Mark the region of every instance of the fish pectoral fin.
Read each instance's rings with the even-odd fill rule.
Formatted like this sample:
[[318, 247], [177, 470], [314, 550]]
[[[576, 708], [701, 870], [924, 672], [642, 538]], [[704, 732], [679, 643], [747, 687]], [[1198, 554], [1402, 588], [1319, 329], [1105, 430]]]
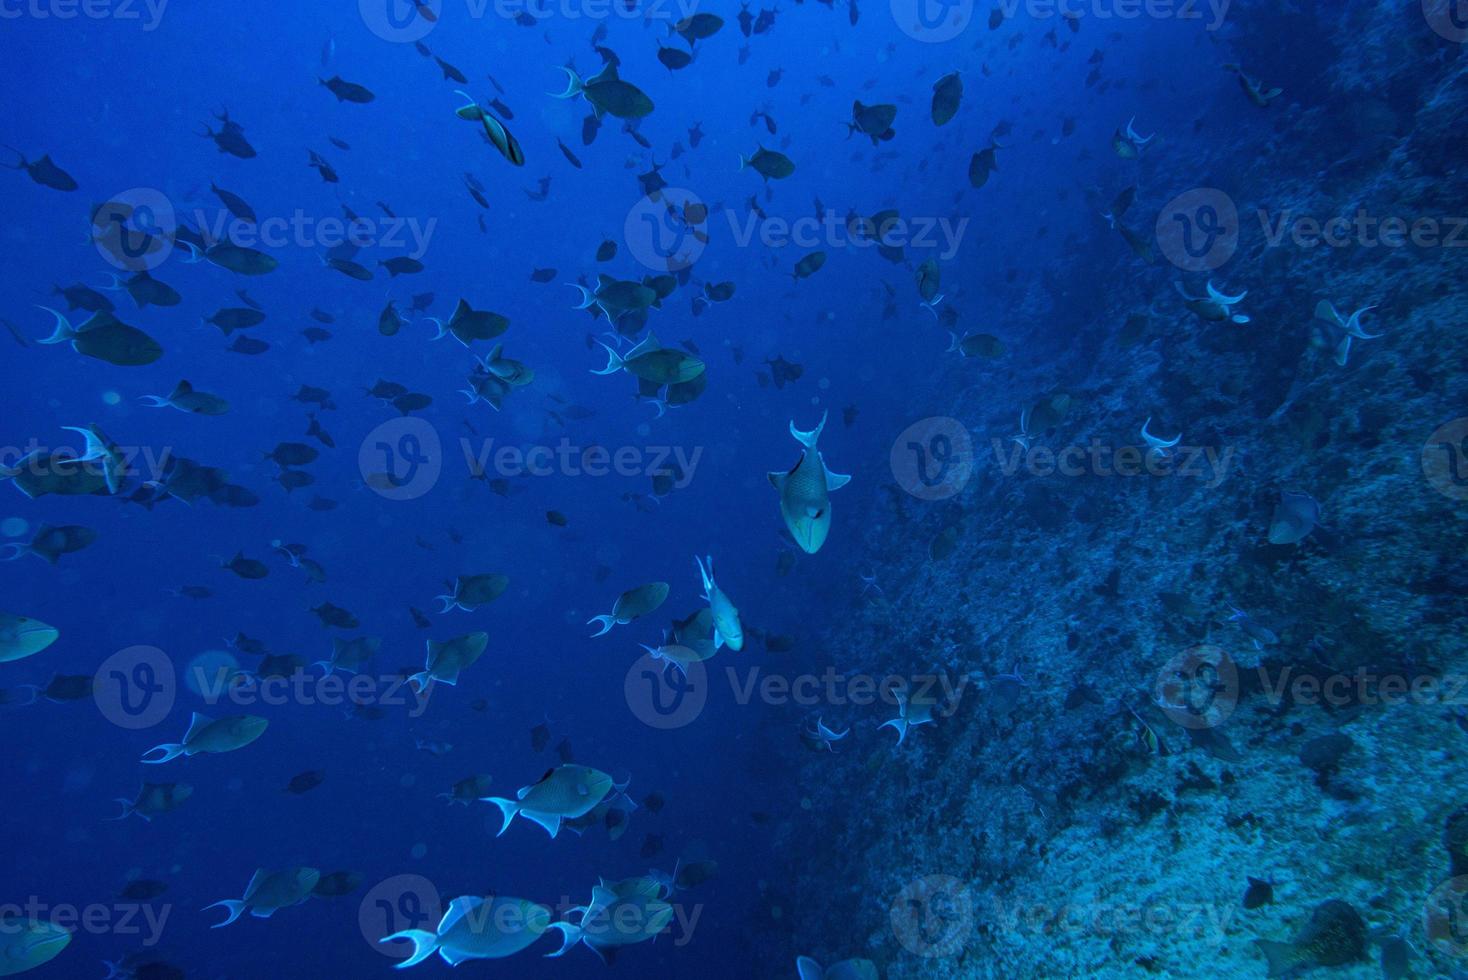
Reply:
[[828, 492], [837, 490], [842, 488], [851, 482], [851, 476], [842, 474], [835, 473], [827, 467], [825, 471], [827, 487]]
[[788, 473], [776, 471], [770, 471], [768, 475], [769, 482], [778, 490], [783, 494], [788, 478]]

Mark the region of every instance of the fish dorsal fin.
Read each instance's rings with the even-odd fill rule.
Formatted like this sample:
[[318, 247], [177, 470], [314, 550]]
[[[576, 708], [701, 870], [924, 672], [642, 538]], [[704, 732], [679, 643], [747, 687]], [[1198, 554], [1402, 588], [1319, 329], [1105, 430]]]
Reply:
[[256, 871], [252, 877], [243, 895], [243, 901], [248, 902], [254, 897], [260, 887], [262, 887], [270, 872], [262, 868]]
[[431, 670], [442, 654], [444, 648], [444, 644], [431, 640], [426, 641], [427, 647], [427, 653], [425, 665], [426, 669]]
[[451, 901], [438, 927], [438, 932], [440, 936], [444, 935], [456, 924], [472, 911], [481, 907], [486, 902], [484, 898], [477, 896], [461, 896]]
[[503, 343], [497, 343], [491, 350], [486, 360], [485, 364], [491, 364], [501, 360], [503, 348]]
[[1346, 322], [1331, 302], [1322, 300], [1318, 303], [1314, 313], [1315, 318], [1343, 329]]
[[797, 959], [797, 969], [800, 980], [824, 980], [825, 972], [820, 963], [809, 957], [802, 956]]
[[184, 736], [183, 741], [185, 745], [200, 734], [206, 727], [213, 723], [213, 719], [198, 712], [194, 712], [191, 718], [190, 725]]
[[186, 380], [180, 380], [170, 396], [170, 400], [176, 399], [184, 395], [192, 394], [194, 390], [191, 384]]
[[604, 273], [597, 276], [597, 281], [598, 291], [609, 288], [615, 284], [616, 280], [612, 277]]
[[827, 419], [828, 413], [823, 412], [822, 419], [815, 429], [807, 432], [796, 429], [793, 419], [790, 423], [790, 432], [794, 438], [809, 449], [815, 449]]
[[593, 888], [591, 907], [592, 912], [607, 908], [617, 902], [620, 896], [614, 890], [598, 885]]
[[846, 486], [851, 480], [851, 475], [839, 474], [831, 471], [822, 458], [822, 465], [825, 471], [826, 483], [828, 492], [837, 490]]
[[474, 311], [462, 297], [458, 302], [450, 319], [450, 324], [472, 315]]
[[653, 352], [661, 349], [659, 342], [655, 335], [650, 332], [648, 336], [634, 347], [623, 357], [623, 362], [628, 361], [645, 354]]

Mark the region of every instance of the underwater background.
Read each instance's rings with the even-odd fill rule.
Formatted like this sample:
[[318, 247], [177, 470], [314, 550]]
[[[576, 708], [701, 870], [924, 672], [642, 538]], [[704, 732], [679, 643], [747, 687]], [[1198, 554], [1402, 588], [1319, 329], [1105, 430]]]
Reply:
[[[464, 971], [572, 978], [631, 970], [658, 977], [1458, 977], [1468, 971], [1468, 691], [1463, 638], [1468, 453], [1466, 8], [1454, 0], [667, 2], [380, 0], [313, 5], [0, 2], [0, 180], [0, 319], [0, 718], [7, 751], [0, 972], [62, 977], [386, 976], [412, 948], [389, 933], [434, 930], [454, 897], [516, 896], [547, 908], [521, 949], [466, 948]], [[491, 803], [564, 776], [572, 783], [556, 835]], [[194, 716], [261, 719], [250, 732], [151, 766], [144, 753], [185, 739]], [[586, 929], [613, 881], [641, 931]], [[260, 869], [276, 876], [277, 900], [246, 890]], [[256, 899], [237, 922], [210, 903]]]

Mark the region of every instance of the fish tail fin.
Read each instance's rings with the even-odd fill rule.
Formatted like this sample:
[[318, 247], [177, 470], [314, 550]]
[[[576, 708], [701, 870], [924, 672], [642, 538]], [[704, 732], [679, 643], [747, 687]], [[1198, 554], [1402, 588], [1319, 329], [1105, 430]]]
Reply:
[[567, 76], [567, 88], [562, 93], [546, 93], [559, 99], [571, 99], [585, 91], [583, 81], [575, 71], [565, 66], [558, 66]]
[[456, 603], [456, 597], [452, 595], [441, 595], [434, 598], [443, 604], [443, 608], [440, 610], [440, 614], [447, 613], [453, 609]]
[[695, 554], [695, 560], [698, 565], [705, 593], [703, 597], [707, 601], [715, 585], [712, 556], [706, 556], [707, 565], [705, 567], [705, 559], [701, 559]]
[[428, 670], [425, 670], [411, 675], [408, 680], [414, 687], [415, 693], [421, 693], [427, 688], [431, 681]]
[[[146, 764], [160, 764], [168, 762], [178, 757], [184, 753], [185, 747], [182, 743], [164, 743], [150, 749], [144, 753], [140, 761]], [[155, 752], [162, 752], [161, 757], [154, 759], [147, 758]]]
[[334, 673], [335, 665], [329, 660], [320, 660], [311, 664], [312, 667], [324, 667], [325, 675], [329, 676]]
[[1268, 977], [1274, 977], [1284, 975], [1297, 965], [1296, 949], [1294, 943], [1256, 939], [1255, 944], [1268, 962]]
[[440, 340], [448, 334], [447, 328], [439, 318], [432, 317], [425, 318], [436, 327], [437, 331], [436, 335], [431, 339], [435, 340]]
[[202, 911], [206, 911], [213, 908], [222, 907], [227, 910], [228, 916], [224, 921], [211, 926], [211, 928], [221, 928], [234, 922], [242, 915], [246, 908], [246, 903], [242, 900], [223, 900], [205, 907]]
[[815, 449], [819, 438], [827, 421], [828, 412], [823, 412], [822, 419], [815, 429], [807, 432], [796, 429], [793, 419], [790, 423], [790, 432], [794, 438], [809, 449]]
[[737, 155], [739, 162], [739, 170], [742, 171], [749, 165], [749, 159], [741, 153]]
[[52, 314], [55, 319], [53, 334], [49, 337], [38, 341], [41, 345], [52, 345], [62, 343], [75, 338], [77, 333], [65, 316], [54, 309], [39, 305], [37, 308]]
[[910, 726], [905, 718], [896, 718], [888, 721], [879, 726], [879, 730], [889, 727], [894, 728], [898, 733], [897, 745], [901, 745], [903, 742]]
[[563, 921], [549, 924], [548, 929], [559, 929], [563, 935], [562, 947], [554, 952], [545, 954], [546, 957], [551, 958], [563, 956], [578, 943], [582, 940], [584, 933], [582, 927], [573, 923]]
[[581, 302], [577, 305], [573, 306], [573, 309], [582, 310], [589, 309], [595, 302], [595, 298], [591, 290], [578, 283], [569, 284], [580, 291], [582, 298]]
[[587, 625], [595, 623], [600, 625], [601, 628], [595, 633], [591, 635], [594, 637], [601, 636], [611, 631], [615, 623], [615, 617], [612, 615], [601, 615], [587, 621]]
[[[951, 340], [950, 344], [945, 352], [954, 352], [959, 350], [959, 339], [958, 334], [952, 331], [948, 331]], [[922, 304], [926, 306], [928, 304]]]
[[0, 164], [8, 169], [23, 170], [27, 168], [28, 162], [25, 156], [21, 152], [10, 146], [5, 144], [0, 144], [0, 148], [12, 153], [16, 154], [20, 162], [16, 165], [12, 166], [8, 164]]
[[508, 829], [516, 815], [521, 810], [518, 802], [502, 798], [488, 797], [483, 800], [492, 803], [499, 807], [503, 818], [503, 824], [496, 836], [502, 836]]
[[122, 807], [122, 811], [118, 816], [103, 818], [108, 822], [126, 820], [134, 811], [131, 801], [125, 798], [117, 798], [113, 801], [117, 803]]
[[439, 944], [437, 934], [423, 930], [409, 929], [389, 935], [380, 940], [381, 943], [388, 943], [406, 939], [414, 945], [413, 953], [406, 959], [396, 965], [396, 969], [405, 969], [420, 963], [437, 951]]
[[7, 562], [17, 560], [27, 552], [28, 546], [23, 544], [15, 543], [0, 545], [0, 562]]
[[146, 403], [148, 407], [159, 408], [166, 408], [170, 406], [169, 400], [165, 397], [150, 395], [141, 396], [140, 400]]
[[598, 341], [598, 344], [608, 353], [608, 363], [602, 370], [592, 370], [591, 373], [599, 375], [609, 375], [614, 374], [623, 369], [625, 365], [623, 358], [612, 348]]

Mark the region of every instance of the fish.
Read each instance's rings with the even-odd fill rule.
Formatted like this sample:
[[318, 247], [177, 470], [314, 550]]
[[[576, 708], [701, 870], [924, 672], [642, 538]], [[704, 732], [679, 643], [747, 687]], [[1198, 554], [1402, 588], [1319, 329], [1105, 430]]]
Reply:
[[283, 791], [291, 794], [300, 795], [308, 792], [318, 787], [324, 782], [326, 774], [324, 770], [307, 770], [293, 776], [289, 781]]
[[216, 120], [220, 122], [220, 129], [217, 133], [206, 124], [203, 136], [214, 141], [219, 151], [242, 159], [251, 159], [257, 157], [257, 152], [245, 136], [242, 126], [231, 119], [227, 109], [214, 115]]
[[392, 278], [402, 275], [421, 273], [424, 269], [424, 265], [421, 261], [408, 257], [399, 256], [383, 261], [378, 262], [379, 267], [385, 268]]
[[462, 896], [451, 901], [441, 920], [433, 931], [408, 929], [385, 936], [381, 943], [410, 942], [413, 947], [412, 953], [396, 965], [400, 970], [422, 963], [435, 952], [449, 965], [456, 966], [465, 961], [504, 958], [519, 953], [535, 942], [550, 926], [553, 915], [550, 908], [523, 899], [501, 896], [486, 897]]
[[635, 119], [645, 117], [655, 110], [654, 103], [648, 96], [633, 84], [621, 79], [618, 74], [618, 64], [609, 62], [597, 75], [583, 80], [573, 69], [562, 66], [560, 70], [567, 74], [567, 88], [559, 93], [550, 93], [553, 97], [564, 100], [580, 96], [590, 104], [597, 119], [607, 114], [624, 119]]
[[1222, 66], [1225, 71], [1230, 71], [1236, 74], [1241, 88], [1252, 103], [1259, 108], [1268, 108], [1274, 100], [1283, 94], [1283, 89], [1278, 87], [1266, 87], [1262, 81], [1246, 73], [1238, 64], [1228, 63]]
[[608, 375], [624, 371], [639, 379], [658, 386], [679, 384], [690, 381], [704, 373], [706, 365], [704, 361], [688, 353], [674, 349], [661, 347], [656, 335], [650, 332], [647, 338], [624, 355], [599, 342], [608, 355], [608, 364], [602, 370], [591, 370], [593, 374]]
[[70, 944], [72, 933], [59, 925], [37, 918], [34, 913], [23, 915], [10, 911], [0, 914], [0, 975], [12, 975], [35, 969], [53, 960]]
[[1309, 919], [1291, 941], [1254, 940], [1255, 945], [1266, 958], [1269, 977], [1289, 976], [1313, 967], [1348, 965], [1366, 959], [1368, 932], [1366, 924], [1354, 907], [1341, 899], [1333, 899], [1321, 903], [1314, 908]]
[[487, 796], [484, 801], [495, 804], [503, 815], [503, 824], [497, 836], [502, 836], [508, 829], [516, 816], [522, 816], [543, 827], [553, 839], [557, 836], [563, 820], [579, 817], [589, 813], [614, 789], [621, 791], [611, 776], [593, 768], [580, 765], [561, 765], [547, 771], [538, 782], [520, 789], [515, 800]]
[[451, 335], [467, 348], [473, 341], [490, 340], [504, 333], [510, 325], [508, 318], [490, 311], [475, 311], [462, 297], [446, 324], [436, 318], [427, 318], [439, 329], [435, 340]]
[[798, 546], [808, 554], [816, 554], [825, 542], [831, 525], [829, 493], [844, 487], [851, 481], [851, 476], [834, 473], [826, 465], [817, 445], [827, 419], [827, 413], [823, 413], [821, 421], [813, 431], [805, 432], [796, 429], [793, 420], [790, 424], [791, 435], [805, 447], [795, 465], [788, 472], [773, 471], [768, 474], [769, 481], [779, 493], [781, 514], [787, 528]]
[[79, 186], [76, 180], [53, 161], [49, 155], [43, 155], [35, 161], [28, 161], [25, 155], [10, 147], [0, 143], [0, 148], [16, 154], [19, 159], [18, 164], [0, 164], [9, 169], [24, 171], [35, 183], [58, 191], [69, 192], [77, 190]]
[[238, 245], [232, 242], [222, 242], [209, 246], [203, 254], [206, 260], [222, 268], [244, 275], [263, 275], [275, 270], [278, 266], [278, 260], [272, 256], [255, 249]]
[[227, 918], [222, 922], [214, 924], [211, 928], [220, 928], [235, 922], [247, 909], [256, 918], [268, 918], [280, 909], [299, 905], [311, 897], [321, 878], [320, 870], [313, 868], [302, 867], [275, 871], [263, 869], [257, 870], [247, 887], [242, 898], [238, 900], [223, 900], [205, 907], [202, 911], [222, 907], [227, 911]]
[[934, 84], [931, 102], [931, 117], [935, 126], [944, 126], [954, 118], [959, 108], [963, 92], [962, 78], [957, 70], [943, 76]]
[[659, 581], [650, 583], [628, 590], [621, 594], [615, 602], [610, 614], [593, 617], [586, 625], [598, 624], [600, 629], [591, 636], [601, 636], [611, 631], [615, 626], [629, 624], [639, 618], [657, 610], [667, 599], [670, 589], [668, 583]]
[[852, 110], [852, 122], [847, 124], [849, 136], [859, 131], [870, 138], [874, 146], [881, 142], [891, 140], [895, 135], [893, 124], [898, 110], [895, 104], [864, 105], [860, 100], [855, 100]]
[[460, 804], [467, 806], [487, 795], [492, 782], [491, 776], [484, 774], [475, 774], [460, 780], [452, 785], [449, 792], [438, 794], [438, 798], [447, 800], [449, 805]]
[[606, 964], [610, 965], [621, 948], [655, 939], [673, 920], [675, 908], [665, 900], [667, 887], [654, 878], [649, 876], [612, 883], [605, 882], [593, 888], [591, 900], [576, 924], [566, 921], [552, 923], [550, 927], [563, 933], [563, 943], [560, 949], [546, 955], [551, 958], [562, 956], [578, 944], [584, 943]]
[[153, 408], [173, 408], [185, 413], [208, 416], [220, 416], [228, 413], [230, 408], [228, 401], [214, 394], [195, 390], [189, 381], [182, 379], [168, 396], [143, 396], [143, 401]]
[[487, 633], [477, 632], [460, 636], [444, 642], [427, 641], [427, 653], [424, 670], [411, 675], [408, 679], [419, 694], [435, 681], [456, 687], [462, 671], [473, 665], [486, 650], [489, 638]]
[[39, 307], [55, 317], [53, 333], [48, 337], [37, 342], [43, 345], [69, 343], [77, 353], [121, 367], [141, 367], [155, 362], [163, 356], [164, 349], [154, 338], [137, 328], [123, 323], [107, 312], [97, 312], [80, 325], [73, 327], [69, 320], [54, 309]]
[[708, 602], [714, 625], [713, 643], [715, 650], [725, 645], [735, 652], [742, 650], [744, 643], [744, 634], [738, 609], [715, 582], [712, 556], [700, 560], [695, 556], [703, 586], [703, 599]]
[[450, 594], [437, 596], [437, 601], [443, 603], [442, 614], [457, 609], [467, 612], [474, 612], [492, 602], [505, 592], [510, 582], [509, 577], [502, 574], [494, 573], [458, 577], [452, 584]]
[[[468, 84], [468, 78], [456, 67], [435, 55], [433, 57], [442, 71], [444, 80], [456, 82], [460, 84]], [[421, 7], [426, 6], [426, 3], [414, 5]]]
[[219, 187], [211, 181], [210, 189], [233, 216], [247, 223], [256, 224], [258, 220], [254, 209], [239, 195]]
[[968, 175], [970, 183], [975, 189], [984, 187], [992, 174], [998, 170], [996, 151], [1004, 147], [995, 140], [991, 140], [990, 146], [973, 154], [968, 169]]
[[364, 104], [372, 102], [375, 98], [375, 94], [362, 85], [345, 81], [338, 75], [328, 79], [318, 79], [320, 84], [327, 89], [341, 102], [349, 102], [357, 104]]
[[147, 879], [137, 878], [129, 881], [119, 893], [119, 897], [136, 901], [149, 901], [162, 895], [168, 890], [168, 884], [162, 881]]
[[[524, 165], [525, 161], [523, 150], [518, 141], [508, 130], [500, 120], [462, 91], [456, 92], [467, 100], [467, 104], [458, 108], [455, 113], [462, 119], [480, 122], [485, 138], [513, 165], [519, 167]], [[481, 205], [487, 207], [479, 188], [471, 187]]]
[[340, 897], [350, 894], [358, 889], [366, 878], [362, 872], [341, 870], [322, 875], [316, 885], [312, 890], [312, 895], [320, 897]]
[[266, 313], [255, 309], [243, 307], [239, 308], [221, 308], [203, 322], [218, 327], [224, 335], [228, 336], [235, 331], [252, 328], [262, 323], [266, 318]]
[[130, 816], [135, 815], [149, 822], [156, 816], [175, 810], [193, 795], [193, 788], [190, 784], [176, 783], [149, 783], [145, 782], [134, 799], [119, 798], [114, 801], [122, 807], [121, 814], [111, 820], [124, 820]]
[[741, 171], [748, 167], [752, 168], [764, 178], [766, 182], [772, 179], [786, 179], [795, 172], [795, 164], [781, 152], [766, 149], [761, 145], [757, 145], [756, 151], [747, 157], [739, 154], [739, 167]]
[[32, 618], [0, 611], [0, 663], [12, 662], [33, 656], [47, 649], [59, 639], [61, 633], [57, 628]]
[[[263, 717], [245, 714], [213, 719], [195, 711], [192, 716], [189, 727], [180, 743], [163, 743], [144, 752], [141, 762], [148, 764], [162, 764], [182, 756], [190, 757], [201, 754], [215, 754], [231, 752], [246, 747], [260, 737], [269, 725], [268, 720]], [[155, 752], [160, 754], [158, 758], [150, 758]]]
[[815, 251], [801, 258], [796, 264], [792, 272], [792, 279], [797, 281], [808, 278], [813, 275], [823, 267], [826, 261], [827, 255], [825, 251]]
[[1248, 876], [1248, 885], [1242, 900], [1243, 907], [1248, 911], [1273, 903], [1273, 886], [1271, 882]]
[[797, 958], [796, 966], [799, 980], [879, 980], [879, 975], [874, 962], [864, 959], [850, 959], [839, 962], [828, 968], [823, 968], [820, 963], [809, 957], [802, 956]]
[[381, 647], [382, 638], [374, 636], [365, 636], [347, 640], [334, 637], [332, 654], [327, 660], [319, 661], [312, 665], [324, 668], [328, 676], [338, 669], [351, 674], [357, 674], [375, 658]]
[[54, 567], [62, 556], [82, 551], [96, 541], [97, 533], [92, 529], [77, 525], [57, 526], [42, 524], [30, 542], [25, 544], [15, 543], [0, 545], [0, 561], [14, 561], [28, 554], [38, 556]]
[[974, 357], [992, 358], [1002, 356], [1005, 351], [1005, 346], [999, 339], [988, 333], [971, 334], [960, 338], [957, 334], [950, 331], [951, 343], [946, 352], [958, 352], [965, 358]]

